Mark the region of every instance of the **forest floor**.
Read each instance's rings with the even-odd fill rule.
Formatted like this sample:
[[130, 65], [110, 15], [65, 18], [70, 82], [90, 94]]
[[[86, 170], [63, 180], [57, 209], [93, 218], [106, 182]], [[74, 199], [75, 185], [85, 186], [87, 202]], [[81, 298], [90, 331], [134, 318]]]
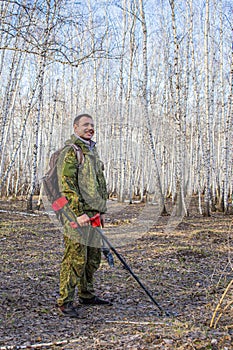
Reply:
[[[154, 223], [150, 220], [143, 233], [137, 219], [145, 209], [145, 204], [120, 204], [116, 202], [109, 202], [109, 210], [107, 215], [106, 234], [113, 228], [116, 235], [118, 231], [132, 237], [132, 241], [123, 240], [117, 249], [163, 309], [170, 313], [161, 315], [158, 308], [145, 293], [115, 256], [115, 268], [110, 268], [104, 258], [96, 275], [96, 294], [113, 301], [113, 306], [109, 307], [98, 306], [92, 307], [80, 306], [80, 319], [71, 319], [60, 316], [56, 307], [59, 284], [59, 268], [63, 253], [62, 233], [52, 223], [49, 217], [42, 211], [26, 214], [26, 201], [2, 201], [0, 203], [0, 239], [1, 243], [0, 260], [1, 271], [0, 276], [0, 349], [70, 349], [91, 350], [95, 349], [110, 350], [130, 349], [135, 350], [164, 349], [199, 349], [228, 350], [233, 349], [233, 285], [229, 288], [221, 306], [222, 313], [217, 312], [216, 317], [212, 319], [216, 307], [222, 295], [233, 278], [233, 249], [232, 212], [228, 216], [215, 212], [209, 217], [203, 217], [199, 214], [195, 203], [190, 206], [190, 216], [186, 217], [172, 227], [167, 224], [172, 217], [166, 216], [155, 217]], [[132, 234], [140, 227], [140, 236]], [[171, 211], [171, 203], [167, 207]], [[209, 327], [212, 320], [213, 327]]]

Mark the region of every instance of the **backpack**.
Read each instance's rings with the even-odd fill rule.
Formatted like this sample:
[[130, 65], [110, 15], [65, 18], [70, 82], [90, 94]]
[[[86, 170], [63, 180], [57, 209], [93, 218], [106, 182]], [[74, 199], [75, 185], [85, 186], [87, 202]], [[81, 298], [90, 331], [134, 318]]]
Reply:
[[52, 204], [58, 200], [61, 196], [58, 179], [57, 168], [58, 159], [62, 151], [67, 147], [72, 147], [75, 152], [76, 156], [76, 158], [78, 161], [79, 166], [83, 164], [84, 160], [84, 156], [81, 147], [74, 144], [71, 144], [67, 145], [63, 146], [65, 147], [59, 149], [52, 154], [50, 158], [49, 165], [49, 169], [42, 179], [43, 188], [49, 202]]

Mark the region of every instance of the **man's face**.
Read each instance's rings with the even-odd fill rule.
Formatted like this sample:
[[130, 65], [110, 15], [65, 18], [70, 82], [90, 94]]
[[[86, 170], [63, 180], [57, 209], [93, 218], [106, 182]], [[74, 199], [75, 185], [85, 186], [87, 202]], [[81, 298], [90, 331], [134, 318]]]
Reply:
[[78, 122], [78, 124], [74, 124], [74, 130], [75, 134], [82, 138], [86, 140], [91, 140], [94, 134], [94, 123], [92, 118], [86, 117], [82, 117]]

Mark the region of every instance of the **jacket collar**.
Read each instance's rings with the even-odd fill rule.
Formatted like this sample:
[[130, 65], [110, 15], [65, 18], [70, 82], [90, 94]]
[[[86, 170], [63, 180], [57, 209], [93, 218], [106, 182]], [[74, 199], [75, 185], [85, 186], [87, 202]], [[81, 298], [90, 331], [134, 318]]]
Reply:
[[83, 139], [83, 138], [80, 137], [75, 134], [74, 135], [76, 138], [77, 139], [84, 143], [91, 151], [95, 146], [96, 144], [97, 143], [92, 140], [88, 141]]

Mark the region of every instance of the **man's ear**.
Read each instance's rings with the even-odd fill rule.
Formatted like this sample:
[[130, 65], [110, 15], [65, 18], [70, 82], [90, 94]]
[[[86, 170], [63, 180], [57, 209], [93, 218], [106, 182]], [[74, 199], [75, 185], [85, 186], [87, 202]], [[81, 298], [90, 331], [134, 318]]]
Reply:
[[77, 124], [74, 124], [73, 128], [74, 126], [74, 132], [76, 133], [78, 126]]

